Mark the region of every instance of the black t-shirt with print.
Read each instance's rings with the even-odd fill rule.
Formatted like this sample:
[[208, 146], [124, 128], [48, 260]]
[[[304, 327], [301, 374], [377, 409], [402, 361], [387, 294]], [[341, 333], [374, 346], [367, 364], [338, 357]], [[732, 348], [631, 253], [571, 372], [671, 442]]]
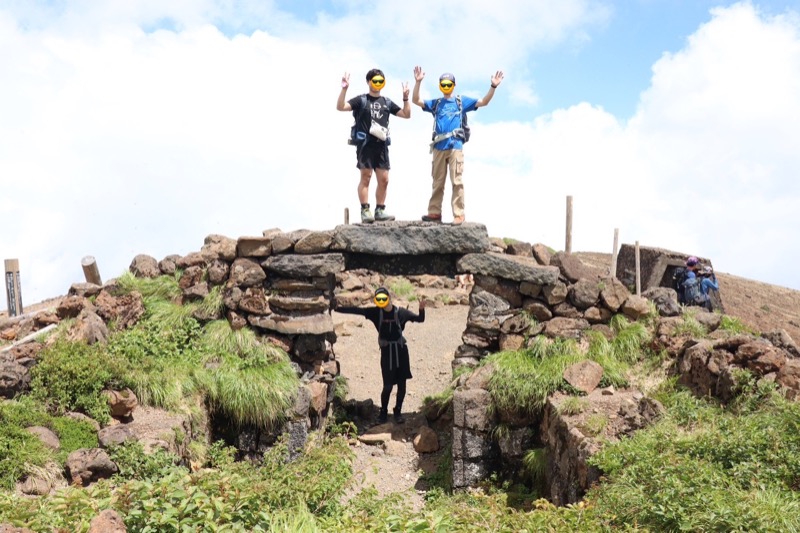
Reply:
[[[373, 120], [381, 126], [388, 128], [389, 124], [389, 114], [397, 115], [401, 108], [389, 98], [381, 96], [375, 97], [366, 94], [350, 99], [348, 102], [352, 108], [354, 117], [358, 125], [357, 130], [367, 133], [370, 129], [371, 123]], [[370, 113], [362, 112], [362, 96], [366, 96], [366, 102]]]

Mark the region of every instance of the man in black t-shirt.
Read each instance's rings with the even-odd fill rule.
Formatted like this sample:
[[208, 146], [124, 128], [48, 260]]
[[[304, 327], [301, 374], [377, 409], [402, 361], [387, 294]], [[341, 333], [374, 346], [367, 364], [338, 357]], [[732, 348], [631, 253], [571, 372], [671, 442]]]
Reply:
[[[385, 204], [390, 166], [388, 148], [389, 142], [389, 113], [402, 118], [410, 118], [409, 91], [407, 83], [403, 83], [403, 104], [402, 108], [388, 98], [381, 96], [380, 91], [385, 87], [385, 77], [381, 69], [371, 69], [366, 76], [369, 93], [344, 101], [349, 84], [349, 74], [344, 73], [341, 83], [342, 87], [337, 103], [337, 109], [341, 111], [352, 111], [355, 121], [351, 143], [356, 145], [357, 155], [357, 166], [360, 170], [360, 181], [358, 187], [358, 196], [361, 207], [361, 223], [395, 220], [393, 216], [386, 213]], [[376, 206], [374, 217], [371, 213], [368, 199], [370, 183], [373, 171], [377, 177]]]

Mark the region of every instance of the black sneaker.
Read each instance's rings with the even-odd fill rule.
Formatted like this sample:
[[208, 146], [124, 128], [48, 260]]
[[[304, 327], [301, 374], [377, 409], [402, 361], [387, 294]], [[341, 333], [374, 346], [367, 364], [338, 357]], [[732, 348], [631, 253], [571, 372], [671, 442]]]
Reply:
[[402, 424], [406, 421], [401, 412], [395, 410], [394, 414], [394, 422], [397, 424]]
[[438, 222], [438, 223], [442, 222], [442, 220], [441, 215], [424, 215], [421, 217], [422, 221], [429, 222]]
[[381, 411], [379, 414], [378, 419], [378, 423], [381, 424], [386, 423], [388, 419], [388, 413], [385, 411]]

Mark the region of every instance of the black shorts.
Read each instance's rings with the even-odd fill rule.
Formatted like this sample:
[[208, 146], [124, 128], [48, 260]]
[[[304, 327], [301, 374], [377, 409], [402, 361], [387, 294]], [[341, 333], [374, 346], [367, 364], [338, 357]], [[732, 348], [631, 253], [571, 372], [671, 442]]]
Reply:
[[388, 147], [386, 143], [381, 141], [372, 141], [357, 146], [357, 168], [362, 169], [368, 168], [375, 169], [381, 169], [390, 170], [390, 165]]

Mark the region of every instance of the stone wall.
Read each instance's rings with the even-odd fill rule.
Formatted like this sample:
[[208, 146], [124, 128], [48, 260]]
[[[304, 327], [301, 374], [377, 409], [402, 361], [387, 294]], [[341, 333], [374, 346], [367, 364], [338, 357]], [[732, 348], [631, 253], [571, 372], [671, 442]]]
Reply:
[[[665, 249], [639, 246], [641, 286], [642, 291], [657, 287], [671, 287], [672, 274], [676, 267], [683, 267], [690, 254], [686, 254]], [[635, 289], [635, 274], [636, 270], [635, 253], [635, 245], [623, 244], [620, 248], [617, 259], [616, 277], [624, 283], [630, 289]], [[709, 259], [697, 256], [702, 265], [713, 266]]]
[[[650, 312], [646, 299], [634, 296], [614, 277], [586, 267], [575, 257], [561, 253], [551, 254], [543, 245], [489, 239], [485, 226], [473, 223], [453, 226], [431, 223], [397, 222], [368, 225], [345, 225], [325, 232], [266, 230], [262, 236], [233, 239], [210, 235], [200, 251], [184, 257], [168, 257], [159, 262], [145, 256], [136, 257], [130, 270], [138, 275], [172, 274], [175, 268], [183, 269], [181, 284], [186, 299], [201, 298], [214, 285], [222, 285], [225, 308], [224, 314], [234, 328], [251, 327], [269, 341], [281, 346], [291, 355], [303, 384], [288, 427], [292, 440], [303, 443], [306, 429], [320, 424], [333, 397], [334, 378], [340, 371], [333, 347], [336, 339], [330, 312], [335, 305], [356, 305], [369, 300], [374, 287], [366, 286], [353, 273], [367, 271], [406, 276], [421, 274], [452, 276], [458, 273], [472, 273], [475, 283], [470, 294], [468, 320], [452, 365], [476, 367], [482, 358], [495, 351], [520, 349], [539, 333], [551, 337], [579, 338], [586, 330], [598, 330], [610, 336], [609, 319], [618, 312], [635, 319]], [[455, 392], [453, 438], [454, 486], [472, 486], [502, 464], [517, 464], [538, 434], [538, 418], [521, 417], [516, 413], [490, 413], [491, 398], [479, 376]], [[257, 456], [278, 437], [247, 429], [238, 435], [239, 448], [248, 456]], [[498, 422], [510, 428], [509, 434], [496, 443], [490, 434]]]

